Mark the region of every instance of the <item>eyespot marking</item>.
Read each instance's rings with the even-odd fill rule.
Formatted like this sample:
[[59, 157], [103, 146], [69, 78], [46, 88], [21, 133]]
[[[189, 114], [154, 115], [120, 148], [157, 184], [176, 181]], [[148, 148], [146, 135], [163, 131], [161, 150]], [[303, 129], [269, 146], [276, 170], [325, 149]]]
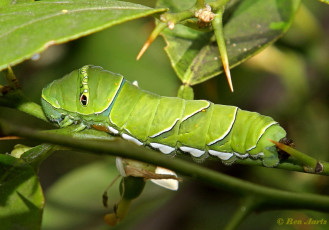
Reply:
[[79, 72], [80, 88], [80, 102], [83, 107], [87, 106], [89, 101], [89, 92], [88, 79], [88, 75], [87, 71], [89, 67], [90, 66], [86, 65], [81, 68]]
[[88, 103], [88, 97], [84, 94], [83, 93], [80, 97], [80, 101], [83, 106], [86, 106]]

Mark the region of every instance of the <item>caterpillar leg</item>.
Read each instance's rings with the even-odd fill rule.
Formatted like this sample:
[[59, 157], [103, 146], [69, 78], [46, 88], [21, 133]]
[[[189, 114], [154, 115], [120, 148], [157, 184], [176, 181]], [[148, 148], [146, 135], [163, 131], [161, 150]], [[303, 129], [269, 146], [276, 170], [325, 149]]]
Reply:
[[227, 165], [228, 166], [229, 166], [235, 163], [236, 160], [238, 159], [236, 155], [233, 154], [229, 159], [224, 159], [226, 160], [222, 159], [223, 164]]
[[71, 123], [72, 125], [74, 121], [72, 119], [71, 120], [69, 116], [67, 116], [63, 119], [65, 120], [63, 120], [59, 123], [60, 127], [66, 127], [71, 125]]
[[262, 161], [264, 166], [267, 167], [274, 167], [278, 165], [279, 161], [278, 153], [276, 147], [274, 146], [270, 146], [272, 147], [265, 147], [263, 150], [264, 155]]
[[84, 130], [87, 126], [85, 124], [81, 123], [72, 131], [77, 132]]

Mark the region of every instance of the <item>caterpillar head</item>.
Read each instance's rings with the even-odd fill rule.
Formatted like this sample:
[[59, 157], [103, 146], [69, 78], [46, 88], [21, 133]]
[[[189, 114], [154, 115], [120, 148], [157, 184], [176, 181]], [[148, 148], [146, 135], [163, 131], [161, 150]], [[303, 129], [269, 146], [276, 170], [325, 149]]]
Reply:
[[45, 113], [49, 119], [58, 121], [59, 119], [68, 113], [76, 113], [84, 115], [98, 114], [104, 112], [112, 103], [118, 91], [122, 86], [124, 82], [123, 76], [105, 70], [100, 67], [90, 65], [86, 65], [79, 69], [73, 71], [62, 78], [54, 81], [42, 90], [42, 103]]

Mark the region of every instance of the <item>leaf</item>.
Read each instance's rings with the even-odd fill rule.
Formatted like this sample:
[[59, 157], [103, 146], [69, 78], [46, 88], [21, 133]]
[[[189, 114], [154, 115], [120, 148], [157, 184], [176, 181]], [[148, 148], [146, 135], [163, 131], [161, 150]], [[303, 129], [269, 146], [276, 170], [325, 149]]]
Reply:
[[41, 187], [37, 176], [33, 168], [26, 164], [21, 160], [10, 156], [1, 154], [0, 159], [0, 211], [1, 229], [32, 229], [30, 230], [40, 229], [44, 202], [44, 199]]
[[0, 3], [0, 7], [2, 7], [10, 5], [18, 4], [23, 3], [34, 2], [34, 0], [1, 0]]
[[329, 4], [329, 0], [319, 0], [319, 1], [324, 3]]
[[25, 59], [31, 58], [34, 55], [43, 51], [49, 46], [66, 42], [107, 28], [114, 25], [138, 18], [165, 11], [167, 9], [154, 9], [140, 5], [126, 2], [107, 0], [90, 1], [88, 0], [79, 0], [77, 1], [38, 1], [33, 3], [19, 4], [0, 9], [0, 70], [4, 69], [8, 65], [14, 65], [21, 62]]
[[[239, 64], [259, 52], [280, 37], [289, 27], [301, 0], [237, 0], [227, 8], [224, 14], [224, 32], [229, 60], [231, 68]], [[163, 36], [167, 44], [165, 51], [167, 52], [173, 68], [183, 83], [193, 85], [203, 82], [223, 72], [223, 68], [220, 59], [217, 44], [214, 38], [213, 32], [203, 32], [181, 25], [176, 25], [174, 30], [164, 29]], [[175, 12], [186, 9], [187, 4], [191, 5], [191, 1], [187, 0], [176, 2], [170, 2], [161, 0], [157, 5], [161, 7], [168, 7]]]

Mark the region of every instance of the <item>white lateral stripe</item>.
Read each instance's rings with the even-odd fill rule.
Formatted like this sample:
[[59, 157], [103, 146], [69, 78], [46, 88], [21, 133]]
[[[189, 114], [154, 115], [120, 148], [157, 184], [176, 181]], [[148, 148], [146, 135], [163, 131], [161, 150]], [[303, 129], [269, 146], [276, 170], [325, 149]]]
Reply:
[[108, 130], [114, 134], [118, 134], [119, 132], [119, 131], [110, 126], [108, 126]]
[[111, 114], [113, 113], [110, 113], [109, 116], [108, 116], [111, 123], [117, 126], [117, 124], [112, 121], [111, 118]]
[[213, 150], [208, 150], [209, 154], [215, 156], [216, 156], [222, 160], [227, 160], [231, 158], [234, 154], [233, 153], [221, 152]]
[[235, 112], [235, 113], [232, 121], [230, 125], [223, 135], [211, 142], [207, 144], [209, 146], [216, 143], [217, 142], [222, 140], [229, 134], [232, 129], [235, 122], [237, 116], [237, 112], [239, 108], [237, 106]]
[[256, 159], [262, 156], [264, 156], [264, 154], [265, 153], [261, 152], [257, 154], [250, 154], [250, 157]]
[[150, 143], [150, 146], [156, 149], [160, 149], [158, 150], [165, 154], [168, 154], [174, 151], [175, 149], [175, 148], [165, 145], [157, 143]]
[[[132, 133], [126, 128], [123, 129], [130, 134]], [[127, 122], [124, 124], [125, 127]]]
[[178, 117], [170, 127], [163, 130], [149, 137], [153, 138], [162, 134], [166, 132], [171, 130], [176, 124], [179, 120], [179, 119]]
[[256, 148], [257, 145], [259, 141], [264, 134], [267, 129], [273, 125], [278, 124], [278, 122], [274, 121], [273, 122], [264, 127], [261, 131], [261, 133], [257, 140], [255, 145], [247, 149], [247, 151], [249, 151], [255, 148]]
[[123, 133], [122, 135], [122, 139], [123, 137], [124, 139], [132, 142], [140, 146], [144, 144], [137, 139], [128, 135]]
[[233, 153], [240, 158], [243, 158], [241, 159], [246, 158], [250, 155], [248, 153], [244, 154], [240, 154], [236, 152]]
[[191, 155], [195, 157], [199, 157], [203, 155], [206, 152], [198, 149], [192, 148], [191, 147], [181, 146], [180, 148], [182, 151], [190, 153]]
[[206, 101], [208, 104], [208, 105], [203, 107], [191, 114], [184, 117], [181, 122], [185, 121], [186, 120], [196, 114], [200, 112], [205, 109], [209, 108], [210, 104], [210, 102]]

